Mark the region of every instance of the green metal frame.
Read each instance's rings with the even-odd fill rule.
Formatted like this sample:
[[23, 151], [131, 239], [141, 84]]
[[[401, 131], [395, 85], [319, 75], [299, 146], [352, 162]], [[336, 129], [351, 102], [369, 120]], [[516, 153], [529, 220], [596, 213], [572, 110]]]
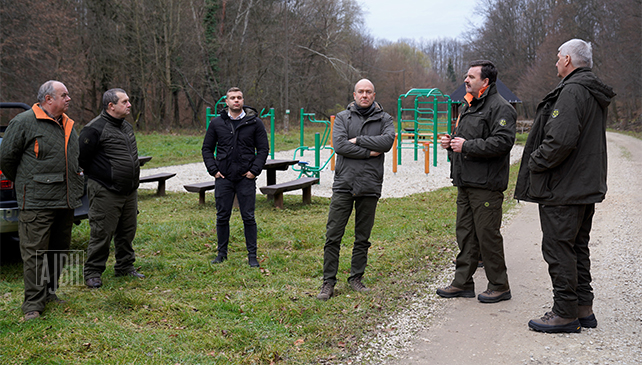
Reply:
[[[314, 148], [315, 154], [315, 166], [310, 166], [309, 163], [301, 162], [298, 165], [298, 169], [294, 164], [292, 167], [294, 171], [300, 171], [299, 177], [304, 176], [315, 177], [320, 178], [320, 173], [327, 165], [331, 160], [335, 152], [333, 147], [327, 145], [331, 132], [331, 125], [330, 121], [322, 120], [318, 120], [314, 119], [315, 113], [305, 113], [303, 108], [301, 108], [300, 119], [300, 145], [294, 152], [294, 159], [297, 159], [297, 153], [300, 153], [300, 157], [303, 157], [305, 151], [313, 150], [313, 148], [304, 145], [304, 125], [305, 117], [308, 117], [309, 121], [313, 123], [323, 123], [325, 127], [322, 137], [318, 132], [315, 135], [315, 144]], [[332, 150], [330, 157], [321, 166], [320, 157], [320, 152], [324, 149], [328, 149]]]
[[[451, 114], [452, 101], [449, 95], [443, 94], [439, 89], [433, 88], [431, 89], [411, 89], [405, 94], [400, 95], [398, 99], [397, 126], [397, 161], [400, 166], [402, 162], [402, 149], [414, 149], [414, 160], [418, 160], [418, 150], [423, 148], [423, 144], [419, 144], [419, 138], [423, 136], [431, 136], [433, 145], [433, 165], [437, 167], [437, 155], [438, 135], [441, 133], [450, 133], [452, 121]], [[403, 108], [403, 101], [410, 98], [414, 98], [412, 107]], [[413, 134], [412, 140], [407, 142], [403, 142], [402, 133], [409, 134]], [[410, 112], [412, 115], [412, 119], [403, 119], [404, 112]], [[445, 115], [445, 121], [439, 119]], [[407, 132], [404, 128], [411, 126]]]

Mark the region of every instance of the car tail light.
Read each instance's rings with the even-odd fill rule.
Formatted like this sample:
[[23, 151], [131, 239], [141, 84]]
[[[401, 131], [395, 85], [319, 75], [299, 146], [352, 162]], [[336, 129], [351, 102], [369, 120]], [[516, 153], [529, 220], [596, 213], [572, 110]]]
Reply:
[[0, 172], [0, 190], [9, 190], [14, 188], [14, 185], [12, 181], [7, 179], [4, 174], [3, 175], [1, 170]]

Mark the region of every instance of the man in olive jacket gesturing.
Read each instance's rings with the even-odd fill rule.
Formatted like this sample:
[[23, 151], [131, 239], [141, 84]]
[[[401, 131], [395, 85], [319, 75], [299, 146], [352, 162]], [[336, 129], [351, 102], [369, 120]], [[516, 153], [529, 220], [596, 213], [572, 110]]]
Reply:
[[542, 317], [529, 321], [529, 327], [540, 332], [580, 332], [582, 327], [594, 328], [598, 325], [592, 310], [593, 297], [590, 269], [589, 237], [596, 203], [603, 201], [606, 193], [607, 162], [606, 127], [608, 107], [615, 94], [611, 88], [600, 81], [591, 70], [592, 64], [592, 51], [590, 43], [575, 38], [559, 46], [558, 59], [556, 64], [558, 75], [562, 80], [554, 90], [550, 92], [538, 106], [533, 126], [525, 145], [514, 198], [538, 203], [542, 232], [542, 254], [548, 265], [553, 286], [554, 300], [553, 308]]
[[34, 104], [31, 109], [16, 116], [6, 129], [0, 152], [0, 168], [9, 180], [14, 181], [20, 211], [19, 218], [19, 234], [21, 254], [23, 261], [25, 296], [22, 308], [26, 320], [37, 318], [44, 311], [46, 302], [60, 302], [56, 295], [59, 278], [65, 263], [70, 243], [75, 208], [80, 207], [83, 190], [83, 180], [78, 162], [79, 149], [77, 135], [73, 127], [75, 123], [65, 113], [68, 109], [71, 98], [65, 85], [59, 81], [50, 80], [43, 84], [38, 91], [38, 103]]
[[324, 248], [323, 285], [317, 299], [326, 300], [333, 296], [339, 262], [340, 244], [354, 204], [355, 212], [355, 240], [352, 254], [351, 271], [348, 281], [353, 289], [360, 292], [369, 291], [361, 281], [366, 267], [368, 250], [371, 244], [369, 238], [374, 222], [377, 203], [381, 193], [384, 174], [384, 153], [390, 150], [394, 141], [395, 132], [392, 118], [375, 100], [374, 85], [368, 79], [363, 79], [356, 83], [353, 95], [355, 101], [350, 103], [345, 111], [338, 113], [333, 129], [333, 145], [338, 156], [327, 223], [326, 242]]
[[229, 222], [236, 193], [244, 227], [244, 232], [248, 254], [248, 262], [251, 267], [259, 267], [257, 256], [257, 227], [254, 215], [256, 195], [256, 178], [261, 172], [265, 164], [269, 150], [269, 145], [265, 128], [255, 109], [244, 105], [243, 94], [239, 88], [233, 87], [228, 90], [226, 96], [226, 108], [209, 124], [202, 148], [202, 154], [208, 173], [216, 178], [215, 198], [217, 213], [217, 223], [218, 255], [211, 263], [221, 263], [227, 259], [229, 236]]
[[457, 204], [456, 236], [460, 251], [457, 257], [455, 276], [450, 286], [436, 290], [437, 294], [446, 298], [475, 296], [473, 276], [478, 266], [478, 260], [481, 254], [488, 283], [487, 290], [478, 295], [478, 301], [485, 303], [494, 303], [511, 298], [503, 247], [503, 238], [500, 231], [502, 216], [503, 193], [508, 185], [510, 162], [510, 152], [515, 140], [516, 111], [497, 91], [496, 85], [497, 71], [492, 62], [483, 60], [471, 62], [465, 82], [467, 94], [453, 136], [444, 136], [441, 141], [442, 147], [448, 149], [451, 162], [451, 177], [458, 191]]

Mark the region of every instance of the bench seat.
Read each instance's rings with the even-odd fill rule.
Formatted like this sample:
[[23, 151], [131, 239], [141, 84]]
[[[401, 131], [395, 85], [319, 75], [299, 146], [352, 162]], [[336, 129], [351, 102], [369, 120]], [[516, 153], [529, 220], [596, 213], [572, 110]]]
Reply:
[[139, 178], [140, 183], [158, 182], [157, 195], [160, 196], [166, 196], [166, 180], [175, 176], [177, 174], [175, 173], [162, 172], [157, 174], [141, 177]]
[[260, 191], [268, 196], [268, 198], [273, 197], [274, 201], [274, 205], [276, 208], [283, 209], [283, 194], [284, 192], [302, 189], [303, 195], [303, 204], [311, 204], [311, 189], [312, 185], [317, 184], [320, 180], [319, 178], [307, 177], [303, 177], [298, 179], [282, 183], [265, 186], [260, 188]]
[[205, 192], [211, 190], [215, 189], [215, 181], [208, 181], [204, 182], [197, 183], [184, 185], [184, 187], [188, 192], [199, 193], [199, 205], [203, 205], [205, 202]]

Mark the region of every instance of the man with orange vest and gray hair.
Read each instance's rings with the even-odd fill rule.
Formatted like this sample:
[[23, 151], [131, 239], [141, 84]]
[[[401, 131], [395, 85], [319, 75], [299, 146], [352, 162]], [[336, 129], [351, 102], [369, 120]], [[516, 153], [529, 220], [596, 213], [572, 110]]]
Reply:
[[17, 198], [20, 210], [19, 219], [19, 236], [24, 275], [25, 297], [22, 307], [26, 320], [38, 318], [48, 302], [61, 302], [56, 293], [59, 278], [65, 264], [71, 240], [71, 234], [74, 217], [74, 209], [81, 206], [84, 182], [78, 162], [79, 151], [78, 136], [73, 127], [75, 123], [65, 113], [68, 109], [71, 98], [65, 85], [59, 81], [49, 80], [41, 86], [38, 93], [38, 102], [29, 110], [19, 114], [9, 124], [0, 147], [0, 168], [7, 178], [15, 182]]
[[515, 141], [516, 125], [516, 111], [498, 92], [496, 86], [497, 70], [491, 61], [472, 61], [465, 80], [466, 91], [465, 102], [452, 136], [444, 136], [441, 141], [442, 147], [448, 150], [451, 163], [451, 177], [458, 190], [457, 205], [456, 236], [460, 251], [456, 259], [455, 277], [450, 286], [436, 290], [437, 294], [446, 298], [462, 297], [467, 298], [475, 297], [473, 276], [478, 266], [478, 261], [481, 256], [488, 281], [487, 290], [477, 296], [478, 300], [483, 303], [493, 303], [511, 299], [511, 295], [505, 262], [502, 236], [500, 230], [502, 219], [502, 205], [508, 184], [510, 163], [510, 152]]

